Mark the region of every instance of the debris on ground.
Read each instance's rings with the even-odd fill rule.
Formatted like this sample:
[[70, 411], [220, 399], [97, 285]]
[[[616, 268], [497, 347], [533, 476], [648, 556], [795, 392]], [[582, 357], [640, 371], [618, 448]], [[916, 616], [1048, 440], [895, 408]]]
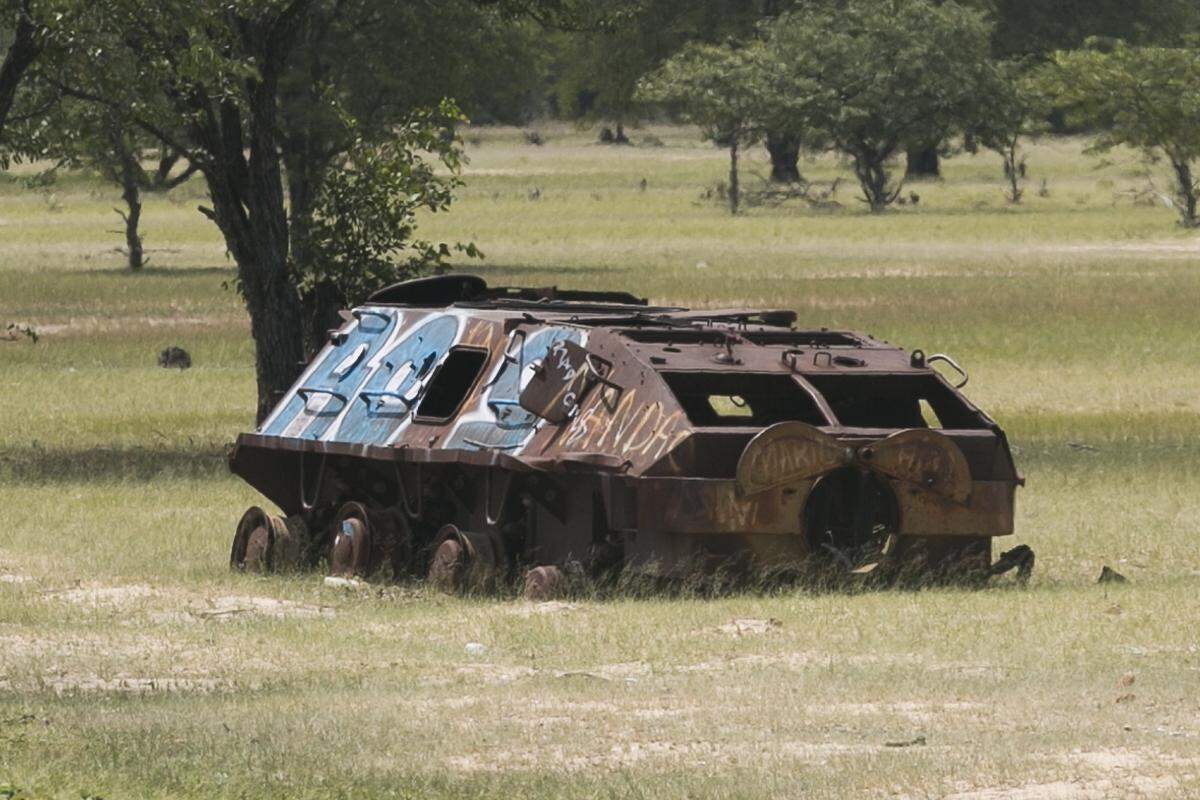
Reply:
[[741, 636], [763, 634], [782, 627], [781, 621], [774, 618], [761, 619], [751, 618], [733, 619], [729, 624], [718, 626], [717, 630], [722, 633], [735, 636]]
[[161, 351], [158, 356], [158, 366], [165, 368], [177, 368], [181, 370], [192, 367], [192, 361], [189, 353], [181, 347], [175, 346], [169, 346]]
[[1035, 564], [1035, 552], [1027, 545], [1019, 545], [1013, 549], [1003, 552], [994, 564], [990, 567], [989, 574], [995, 576], [1003, 574], [1016, 568], [1016, 580], [1018, 584], [1023, 585], [1027, 584]]
[[923, 746], [927, 744], [926, 736], [920, 735], [908, 740], [892, 741], [885, 742], [884, 745], [891, 748], [904, 748], [916, 746]]

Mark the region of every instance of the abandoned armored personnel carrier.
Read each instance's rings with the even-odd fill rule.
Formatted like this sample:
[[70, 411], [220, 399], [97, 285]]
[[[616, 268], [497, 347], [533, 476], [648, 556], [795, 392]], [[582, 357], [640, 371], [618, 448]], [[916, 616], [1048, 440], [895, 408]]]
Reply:
[[[449, 589], [524, 578], [529, 595], [548, 595], [570, 574], [635, 569], [668, 578], [696, 568], [785, 570], [814, 562], [849, 575], [869, 575], [906, 561], [985, 574], [1011, 564], [991, 563], [991, 538], [1012, 533], [1015, 488], [1021, 484], [1003, 430], [958, 392], [967, 377], [949, 357], [910, 353], [861, 333], [795, 328], [796, 313], [784, 310], [699, 311], [656, 306], [625, 293], [489, 287], [480, 277], [454, 275], [408, 281], [382, 290], [353, 310], [256, 432], [237, 437], [230, 468], [284, 511], [281, 517], [251, 507], [238, 525], [230, 557], [234, 568], [265, 570], [325, 562], [336, 575], [423, 575]], [[955, 386], [932, 366], [938, 362], [961, 377]]]

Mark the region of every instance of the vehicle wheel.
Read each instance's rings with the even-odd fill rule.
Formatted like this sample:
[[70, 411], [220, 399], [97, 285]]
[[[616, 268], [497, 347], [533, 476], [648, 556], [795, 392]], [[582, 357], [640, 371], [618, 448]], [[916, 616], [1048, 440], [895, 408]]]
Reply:
[[366, 577], [371, 573], [373, 565], [372, 550], [374, 535], [367, 510], [360, 502], [345, 503], [339, 511], [333, 523], [333, 537], [330, 547], [330, 575], [342, 577]]
[[237, 526], [230, 553], [230, 567], [237, 571], [261, 573], [270, 572], [273, 568], [273, 552], [275, 544], [277, 527], [282, 524], [282, 520], [266, 512], [258, 506], [252, 506], [244, 513]]
[[565, 587], [566, 579], [564, 574], [560, 568], [550, 565], [543, 565], [531, 569], [526, 573], [523, 594], [524, 599], [537, 602], [548, 600], [561, 596]]
[[459, 592], [463, 588], [469, 563], [469, 555], [458, 535], [458, 530], [453, 526], [445, 526], [437, 537], [441, 541], [435, 548], [428, 570], [428, 582], [437, 589], [451, 593]]

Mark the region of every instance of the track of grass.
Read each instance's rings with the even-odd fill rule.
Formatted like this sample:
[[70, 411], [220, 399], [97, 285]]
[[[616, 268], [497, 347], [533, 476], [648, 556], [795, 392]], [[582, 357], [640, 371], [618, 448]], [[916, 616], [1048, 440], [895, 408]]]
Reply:
[[[1200, 478], [1195, 469], [1200, 438], [1200, 241], [1176, 230], [1168, 209], [1131, 205], [1116, 193], [1145, 186], [1145, 165], [1128, 153], [1097, 163], [1073, 140], [1039, 143], [1030, 158], [1033, 190], [1024, 208], [1006, 208], [996, 159], [963, 155], [947, 161], [945, 181], [911, 186], [922, 199], [877, 219], [864, 214], [843, 182], [838, 212], [756, 207], [734, 220], [700, 192], [724, 178], [724, 157], [682, 129], [653, 129], [667, 147], [603, 148], [573, 129], [545, 128], [546, 146], [528, 147], [514, 129], [472, 132], [467, 186], [452, 213], [425, 221], [427, 234], [479, 243], [489, 258], [471, 267], [495, 282], [633, 289], [657, 301], [797, 308], [804, 324], [864, 329], [905, 346], [952, 352], [972, 370], [971, 396], [1009, 429], [1030, 485], [1019, 494], [1017, 538], [1038, 550], [1038, 569], [1029, 589], [605, 601], [540, 606], [438, 597], [417, 586], [346, 592], [324, 588], [313, 576], [241, 578], [223, 567], [234, 521], [256, 495], [224, 473], [221, 448], [250, 423], [254, 392], [246, 320], [237, 297], [220, 285], [233, 277], [216, 232], [196, 211], [198, 183], [148, 202], [145, 223], [152, 269], [135, 277], [120, 269], [112, 191], [83, 176], [68, 176], [46, 193], [0, 182], [0, 320], [34, 324], [42, 340], [0, 344], [0, 775], [32, 797], [392, 796], [741, 797], [1192, 797], [1200, 793]], [[195, 368], [181, 373], [155, 367], [156, 351], [172, 343], [192, 351]], [[801, 165], [816, 180], [846, 174], [833, 159]], [[1104, 563], [1129, 576], [1129, 585], [1094, 584]]]

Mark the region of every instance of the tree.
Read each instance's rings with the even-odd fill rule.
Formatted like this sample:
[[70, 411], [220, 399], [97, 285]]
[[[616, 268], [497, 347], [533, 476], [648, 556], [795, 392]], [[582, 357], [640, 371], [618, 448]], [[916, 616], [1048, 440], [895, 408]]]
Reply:
[[873, 212], [883, 211], [899, 195], [900, 185], [891, 178], [888, 163], [905, 143], [936, 141], [945, 131], [966, 122], [977, 96], [987, 54], [989, 28], [982, 15], [952, 2], [936, 4], [927, 0], [850, 0], [840, 7], [824, 5], [786, 13], [769, 26], [767, 48], [776, 78], [771, 83], [772, 104], [795, 120], [795, 128], [822, 132], [838, 151], [850, 158], [865, 201]]
[[[333, 110], [387, 109], [370, 120], [382, 143], [399, 110], [386, 88], [404, 80], [403, 73], [388, 72], [389, 80], [366, 72], [380, 62], [379, 51], [364, 51], [366, 44], [404, 53], [406, 42], [378, 34], [398, 10], [416, 8], [435, 16], [444, 6], [430, 1], [399, 5], [379, 0], [239, 0], [235, 2], [164, 0], [148, 5], [136, 0], [76, 0], [81, 13], [61, 40], [61, 53], [42, 70], [41, 80], [67, 97], [126, 113], [134, 126], [195, 166], [205, 179], [210, 202], [200, 210], [217, 224], [238, 270], [235, 285], [245, 301], [255, 345], [259, 420], [298, 375], [306, 350], [305, 334], [325, 305], [303, 301], [320, 281], [311, 280], [313, 261], [305, 252], [293, 252], [294, 244], [311, 245], [316, 239], [294, 227], [317, 217], [312, 205], [333, 163], [369, 129], [362, 125], [350, 136]], [[499, 15], [531, 14], [548, 23], [573, 13], [574, 0], [478, 0]], [[443, 53], [426, 66], [436, 78]]]
[[1139, 45], [1161, 44], [1182, 45], [1188, 35], [1200, 32], [1200, 5], [1193, 0], [1038, 0], [968, 0], [969, 4], [979, 7], [996, 21], [992, 39], [994, 56], [1003, 59], [1033, 57], [1041, 60], [1058, 51], [1080, 48], [1087, 39], [1095, 37], [1117, 38]]
[[1101, 130], [1093, 142], [1094, 149], [1101, 152], [1121, 144], [1140, 149], [1152, 157], [1165, 156], [1172, 168], [1175, 195], [1174, 204], [1184, 227], [1198, 228], [1197, 199], [1200, 192], [1196, 174], [1200, 149], [1200, 48], [1134, 47], [1118, 41], [1105, 51], [1097, 47], [1071, 52], [1060, 52], [1042, 73], [1046, 86], [1073, 119]]
[[690, 45], [672, 57], [657, 71], [642, 81], [639, 97], [677, 109], [683, 118], [700, 126], [705, 137], [729, 149], [730, 157], [728, 196], [731, 214], [737, 214], [740, 200], [738, 161], [740, 146], [758, 138], [763, 107], [761, 46], [756, 45], [740, 48], [730, 46]]
[[192, 164], [175, 174], [171, 172], [181, 159], [176, 152], [162, 151], [155, 170], [147, 172], [142, 162], [151, 156], [153, 139], [137, 128], [120, 109], [66, 98], [54, 103], [46, 114], [34, 124], [20, 126], [20, 149], [26, 157], [53, 160], [53, 165], [45, 174], [52, 175], [64, 168], [79, 168], [91, 170], [120, 188], [125, 208], [116, 210], [123, 223], [128, 268], [138, 272], [145, 264], [143, 238], [139, 230], [143, 192], [167, 191], [183, 183], [197, 170]]
[[1020, 203], [1024, 193], [1022, 186], [1026, 173], [1026, 160], [1021, 147], [1022, 140], [1040, 133], [1044, 129], [1045, 104], [1024, 64], [1013, 61], [997, 61], [989, 64], [975, 121], [967, 128], [968, 138], [1001, 156], [1005, 178], [1010, 183], [1006, 194], [1011, 204]]

